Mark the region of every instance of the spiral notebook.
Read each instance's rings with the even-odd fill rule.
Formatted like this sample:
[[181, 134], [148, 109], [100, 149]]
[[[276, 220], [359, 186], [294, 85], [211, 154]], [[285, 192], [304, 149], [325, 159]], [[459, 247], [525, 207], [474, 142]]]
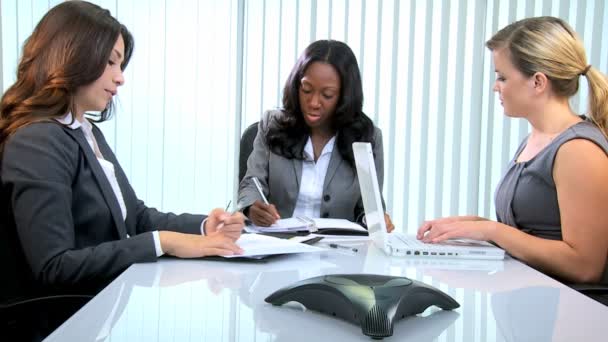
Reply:
[[325, 218], [311, 218], [303, 216], [299, 216], [284, 219], [280, 219], [274, 224], [268, 227], [264, 227], [255, 225], [250, 225], [245, 228], [247, 232], [268, 233], [293, 232], [299, 232], [306, 231], [319, 234], [344, 235], [368, 235], [367, 231], [365, 228], [358, 224], [345, 219]]

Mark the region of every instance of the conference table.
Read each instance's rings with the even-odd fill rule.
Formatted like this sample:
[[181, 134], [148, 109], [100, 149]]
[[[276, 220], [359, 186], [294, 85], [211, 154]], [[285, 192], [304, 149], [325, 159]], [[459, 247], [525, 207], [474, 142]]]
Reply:
[[504, 260], [472, 260], [409, 258], [387, 256], [370, 242], [352, 240], [347, 245], [355, 246], [358, 251], [329, 248], [321, 242], [317, 245], [324, 249], [320, 252], [276, 256], [260, 261], [244, 260], [198, 259], [186, 260], [164, 257], [153, 263], [134, 264], [47, 338], [48, 341], [352, 341], [370, 341], [358, 325], [305, 308], [297, 303], [274, 306], [265, 302], [265, 298], [278, 289], [303, 279], [327, 274], [358, 273], [404, 276], [433, 286], [452, 296], [461, 306], [449, 312], [432, 305], [421, 314], [395, 321], [393, 335], [384, 339], [390, 341], [605, 341], [608, 337], [608, 308], [518, 261], [509, 257]]

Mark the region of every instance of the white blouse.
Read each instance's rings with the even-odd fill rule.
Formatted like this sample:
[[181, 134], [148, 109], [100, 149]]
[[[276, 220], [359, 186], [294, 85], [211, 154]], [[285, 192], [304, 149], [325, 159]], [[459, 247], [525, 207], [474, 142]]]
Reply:
[[315, 164], [313, 147], [311, 138], [309, 136], [304, 149], [304, 159], [302, 162], [302, 172], [299, 192], [294, 211], [293, 217], [304, 216], [312, 218], [319, 218], [323, 193], [323, 189], [325, 178], [335, 143], [335, 135], [327, 143], [324, 147], [318, 159]]

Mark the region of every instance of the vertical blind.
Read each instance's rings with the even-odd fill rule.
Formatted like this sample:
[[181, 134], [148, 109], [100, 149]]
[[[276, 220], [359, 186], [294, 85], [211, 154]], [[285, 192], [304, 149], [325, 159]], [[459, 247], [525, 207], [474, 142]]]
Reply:
[[[345, 41], [355, 52], [361, 69], [365, 95], [364, 110], [382, 130], [384, 136], [385, 172], [384, 197], [398, 230], [413, 232], [424, 219], [456, 214], [494, 215], [493, 192], [512, 153], [530, 129], [524, 120], [506, 118], [492, 91], [494, 76], [491, 54], [483, 44], [497, 30], [516, 19], [540, 15], [560, 16], [571, 24], [584, 41], [590, 63], [604, 72], [608, 71], [608, 8], [602, 0], [573, 1], [397, 0], [231, 0], [227, 1], [211, 0], [102, 0], [94, 2], [108, 9], [132, 31], [136, 41], [135, 53], [125, 75], [127, 84], [120, 88], [118, 112], [114, 119], [100, 125], [138, 194], [148, 205], [168, 211], [206, 212], [235, 198], [239, 136], [245, 127], [257, 121], [265, 110], [280, 107], [284, 83], [297, 57], [311, 41], [328, 38]], [[13, 83], [21, 46], [43, 14], [60, 1], [31, 1], [2, 0], [2, 86], [4, 90]], [[575, 111], [586, 112], [587, 90], [586, 80], [581, 78], [581, 94], [571, 101]]]

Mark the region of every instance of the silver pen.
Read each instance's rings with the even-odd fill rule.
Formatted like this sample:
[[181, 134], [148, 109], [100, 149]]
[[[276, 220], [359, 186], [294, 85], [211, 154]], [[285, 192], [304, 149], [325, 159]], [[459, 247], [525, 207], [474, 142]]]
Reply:
[[[224, 221], [221, 221], [217, 226], [216, 230], [218, 231], [222, 229], [223, 228], [225, 224]], [[230, 200], [226, 206], [226, 207], [224, 211], [225, 212], [227, 213], [229, 209], [232, 202], [232, 200]]]
[[253, 177], [251, 178], [255, 185], [257, 189], [257, 190], [262, 198], [263, 202], [267, 205], [269, 205], [269, 203], [263, 192], [261, 185], [257, 177]]
[[334, 243], [330, 243], [329, 246], [329, 247], [337, 249], [340, 249], [349, 250], [353, 252], [358, 252], [358, 250], [357, 248], [343, 245]]

